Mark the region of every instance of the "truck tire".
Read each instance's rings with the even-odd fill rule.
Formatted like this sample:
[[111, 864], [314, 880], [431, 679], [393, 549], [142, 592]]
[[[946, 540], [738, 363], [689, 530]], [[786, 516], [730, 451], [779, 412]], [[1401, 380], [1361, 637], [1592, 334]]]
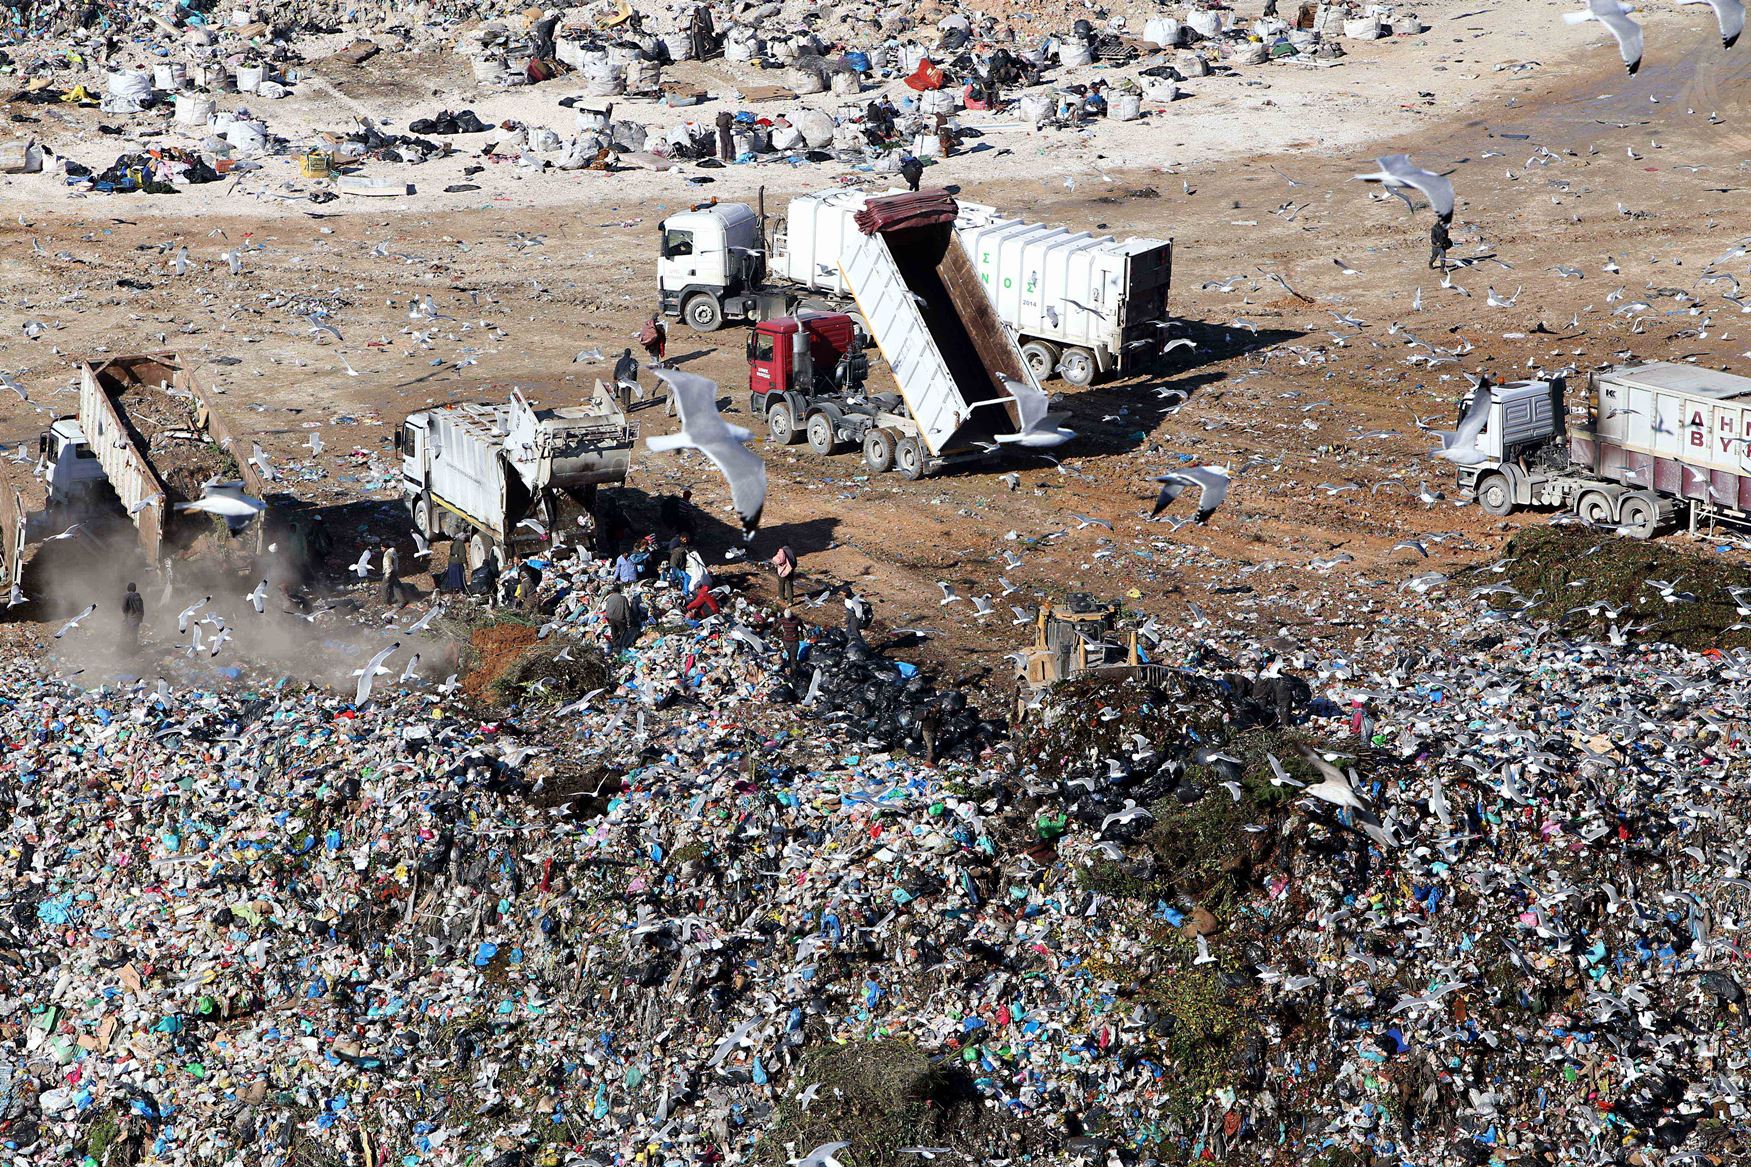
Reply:
[[722, 307], [715, 297], [705, 293], [696, 293], [685, 301], [682, 306], [682, 319], [692, 330], [699, 332], [714, 332], [722, 326], [724, 317]]
[[838, 445], [837, 433], [832, 419], [824, 413], [818, 412], [809, 417], [807, 421], [807, 438], [811, 451], [822, 456], [829, 456], [835, 453]]
[[775, 443], [788, 446], [796, 444], [801, 439], [790, 404], [781, 400], [772, 404], [766, 415], [769, 433]]
[[489, 554], [493, 549], [492, 542], [482, 533], [477, 531], [469, 539], [467, 549], [467, 564], [470, 574], [484, 564]]
[[1035, 339], [1030, 339], [1023, 344], [1020, 351], [1037, 381], [1044, 381], [1056, 375], [1060, 356], [1058, 348], [1049, 342]]
[[884, 473], [894, 468], [895, 462], [896, 443], [892, 435], [880, 428], [871, 429], [864, 437], [863, 455], [867, 465], [875, 473]]
[[1098, 372], [1098, 366], [1093, 354], [1084, 348], [1069, 348], [1064, 351], [1057, 365], [1058, 370], [1067, 382], [1080, 388], [1092, 384]]
[[917, 438], [909, 436], [901, 439], [895, 445], [894, 463], [896, 471], [909, 480], [919, 480], [925, 476], [925, 457], [921, 446]]
[[434, 533], [427, 503], [423, 497], [417, 496], [409, 500], [410, 515], [414, 529], [423, 537], [430, 540]]
[[1487, 513], [1498, 516], [1510, 515], [1516, 508], [1511, 485], [1506, 477], [1499, 473], [1491, 473], [1484, 476], [1476, 485], [1475, 496], [1479, 506]]
[[1575, 513], [1586, 523], [1601, 526], [1609, 525], [1612, 521], [1611, 504], [1607, 496], [1597, 491], [1585, 493], [1578, 497], [1574, 505]]
[[1645, 497], [1631, 496], [1622, 502], [1619, 520], [1619, 533], [1630, 538], [1644, 540], [1651, 538], [1658, 527], [1659, 515], [1657, 504]]

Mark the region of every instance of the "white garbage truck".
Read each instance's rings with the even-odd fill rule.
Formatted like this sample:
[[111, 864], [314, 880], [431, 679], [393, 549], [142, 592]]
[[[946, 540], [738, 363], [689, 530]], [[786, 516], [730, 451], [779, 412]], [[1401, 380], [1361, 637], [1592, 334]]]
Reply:
[[1477, 447], [1484, 461], [1458, 469], [1459, 484], [1489, 513], [1503, 516], [1523, 507], [1567, 508], [1589, 524], [1635, 538], [1647, 538], [1676, 521], [1694, 531], [1719, 524], [1751, 527], [1751, 378], [1666, 361], [1607, 369], [1588, 376], [1583, 419], [1571, 425], [1565, 408], [1565, 378], [1487, 386], [1491, 400]]
[[402, 461], [402, 493], [416, 529], [426, 538], [467, 537], [468, 568], [478, 568], [492, 552], [503, 566], [523, 547], [536, 544], [564, 518], [569, 504], [592, 506], [597, 486], [625, 481], [637, 432], [613, 394], [598, 380], [588, 406], [539, 408], [514, 389], [507, 403], [457, 403], [411, 413], [397, 432], [395, 444]]
[[[1059, 374], [1075, 386], [1147, 365], [1163, 346], [1172, 263], [1172, 240], [1114, 238], [1006, 218], [990, 206], [959, 202], [954, 229], [1001, 321], [1015, 339], [1038, 381]], [[800, 310], [855, 311], [842, 269], [845, 247], [857, 234], [852, 218], [871, 196], [862, 192], [841, 190], [792, 198], [782, 219], [771, 222], [747, 204], [711, 202], [670, 216], [660, 224], [659, 293], [663, 311], [699, 331], [713, 331], [728, 321], [750, 322], [789, 316]]]

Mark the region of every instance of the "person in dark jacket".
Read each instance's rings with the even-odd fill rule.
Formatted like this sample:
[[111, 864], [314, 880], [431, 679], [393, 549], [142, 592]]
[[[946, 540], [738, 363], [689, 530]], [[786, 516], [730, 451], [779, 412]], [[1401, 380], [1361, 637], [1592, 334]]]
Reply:
[[910, 191], [918, 192], [924, 168], [922, 162], [914, 156], [908, 153], [902, 157], [900, 164], [900, 173]]
[[632, 396], [638, 385], [639, 362], [631, 354], [630, 347], [626, 347], [615, 365], [614, 374], [616, 394], [623, 409], [629, 408]]
[[777, 623], [784, 656], [784, 667], [788, 673], [795, 674], [799, 662], [802, 625], [800, 620], [795, 616], [791, 608], [786, 607]]
[[140, 630], [144, 617], [144, 606], [143, 599], [134, 582], [128, 582], [122, 603], [122, 611], [127, 648], [129, 652], [136, 652], [139, 646]]
[[1445, 218], [1437, 218], [1430, 231], [1431, 251], [1428, 266], [1433, 269], [1438, 267], [1445, 271], [1447, 264], [1446, 255], [1452, 244], [1449, 228], [1449, 220]]

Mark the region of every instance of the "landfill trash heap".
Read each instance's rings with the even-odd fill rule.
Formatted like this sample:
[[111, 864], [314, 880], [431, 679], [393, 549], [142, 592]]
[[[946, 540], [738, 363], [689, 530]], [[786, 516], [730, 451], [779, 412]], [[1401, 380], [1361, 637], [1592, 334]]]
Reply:
[[[41, 1163], [780, 1164], [839, 1139], [847, 1167], [916, 1161], [902, 1147], [945, 1147], [952, 1160], [1440, 1164], [1746, 1161], [1744, 1004], [1736, 938], [1746, 892], [1746, 682], [1751, 656], [1614, 648], [1531, 634], [1408, 664], [1396, 640], [1360, 644], [1292, 725], [1230, 714], [1236, 679], [1211, 666], [1160, 667], [1141, 679], [1080, 678], [1055, 689], [1010, 739], [968, 725], [967, 747], [938, 765], [868, 744], [879, 710], [847, 718], [801, 703], [752, 601], [726, 598], [722, 615], [693, 622], [666, 588], [633, 585], [647, 623], [612, 659], [614, 686], [557, 709], [547, 700], [491, 714], [439, 689], [385, 687], [358, 709], [324, 690], [246, 677], [221, 689], [76, 688], [22, 667], [0, 681], [0, 847], [8, 873], [0, 936], [0, 1162]], [[603, 643], [601, 569], [578, 567], [543, 581], [545, 643]], [[1335, 697], [1357, 687], [1369, 692], [1358, 738]], [[1166, 635], [1153, 657], [1191, 661], [1195, 645]], [[820, 635], [822, 670], [847, 649]]]

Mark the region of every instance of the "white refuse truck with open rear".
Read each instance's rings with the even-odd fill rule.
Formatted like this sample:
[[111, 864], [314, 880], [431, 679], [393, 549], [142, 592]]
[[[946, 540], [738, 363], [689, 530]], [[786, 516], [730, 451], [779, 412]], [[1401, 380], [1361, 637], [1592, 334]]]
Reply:
[[[1060, 373], [1072, 384], [1087, 385], [1098, 377], [1145, 366], [1162, 348], [1172, 264], [1172, 240], [1113, 238], [1006, 218], [989, 206], [959, 203], [954, 229], [1001, 321], [1017, 341], [1038, 381]], [[659, 294], [664, 311], [700, 331], [714, 331], [727, 320], [751, 322], [792, 315], [798, 310], [850, 310], [852, 297], [842, 275], [843, 248], [855, 231], [852, 217], [871, 195], [843, 190], [792, 198], [784, 218], [769, 225], [756, 209], [741, 203], [710, 203], [668, 216], [660, 225]]]
[[1571, 427], [1566, 412], [1564, 378], [1490, 386], [1491, 403], [1477, 449], [1486, 456], [1481, 464], [1459, 468], [1459, 482], [1489, 514], [1506, 515], [1521, 507], [1562, 507], [1593, 525], [1644, 539], [1677, 520], [1693, 531], [1716, 524], [1751, 525], [1751, 379], [1674, 362], [1656, 362], [1601, 371], [1587, 377], [1584, 421]]
[[612, 393], [598, 380], [588, 406], [537, 409], [516, 389], [507, 403], [457, 403], [411, 413], [398, 430], [394, 443], [402, 461], [402, 493], [415, 527], [425, 538], [467, 537], [469, 570], [479, 567], [491, 551], [503, 566], [525, 546], [540, 545], [542, 530], [552, 530], [573, 506], [590, 507], [599, 484], [617, 484], [625, 480], [637, 431]]

